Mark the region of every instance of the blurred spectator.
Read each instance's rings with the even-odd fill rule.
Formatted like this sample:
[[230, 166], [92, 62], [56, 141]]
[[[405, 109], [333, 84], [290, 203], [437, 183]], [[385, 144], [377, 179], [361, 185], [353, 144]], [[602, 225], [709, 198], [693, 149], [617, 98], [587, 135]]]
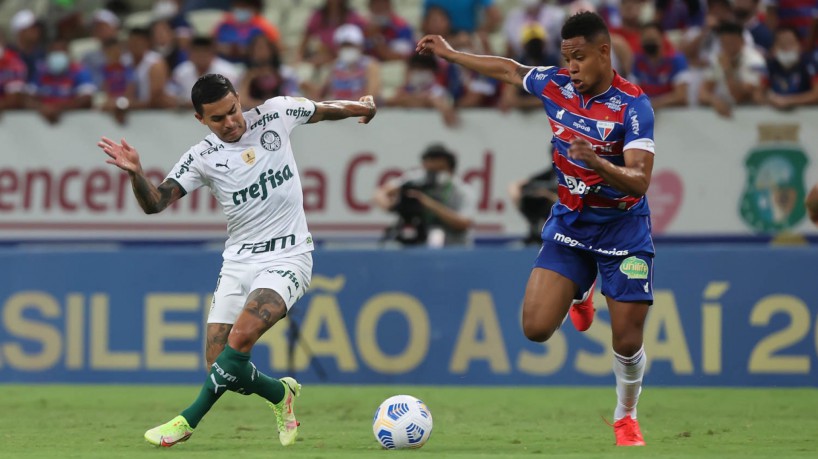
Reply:
[[444, 8], [450, 19], [452, 31], [457, 33], [464, 32], [470, 34], [476, 34], [480, 42], [481, 48], [487, 52], [491, 51], [488, 35], [498, 30], [502, 21], [502, 14], [492, 0], [424, 0], [424, 14], [432, 7]]
[[635, 56], [634, 67], [631, 76], [631, 81], [639, 85], [648, 96], [654, 109], [660, 109], [666, 107], [687, 105], [688, 75], [687, 61], [681, 53], [675, 52], [665, 53], [662, 48], [662, 33], [658, 23], [650, 23], [643, 26], [642, 39], [642, 51]]
[[398, 241], [406, 245], [416, 245], [423, 244], [433, 248], [467, 246], [472, 244], [473, 235], [470, 231], [474, 224], [474, 215], [476, 211], [476, 199], [473, 189], [454, 175], [456, 168], [456, 155], [443, 145], [435, 144], [427, 148], [421, 156], [422, 168], [409, 171], [397, 179], [388, 182], [376, 190], [374, 201], [380, 208], [398, 214], [398, 222], [387, 230], [385, 239]]
[[104, 43], [117, 38], [121, 24], [119, 18], [109, 10], [103, 9], [95, 12], [92, 17], [91, 24], [91, 35], [99, 45], [99, 48], [91, 50], [81, 56], [81, 63], [91, 73], [94, 83], [99, 87], [103, 84], [103, 68], [106, 63], [106, 58], [105, 53], [102, 47]]
[[766, 19], [769, 30], [776, 30], [782, 27], [790, 27], [797, 30], [803, 46], [806, 51], [810, 51], [815, 48], [816, 42], [818, 39], [818, 3], [814, 0], [767, 0]]
[[447, 13], [451, 21], [453, 30], [457, 32], [467, 32], [471, 33], [478, 32], [488, 33], [496, 31], [499, 27], [502, 21], [502, 15], [500, 11], [494, 3], [494, 0], [424, 0], [423, 8], [424, 14], [432, 7], [439, 7], [444, 9]]
[[410, 108], [433, 108], [440, 112], [445, 124], [450, 127], [456, 126], [458, 122], [457, 114], [454, 106], [453, 99], [446, 89], [437, 81], [438, 67], [438, 59], [431, 55], [414, 54], [408, 59], [406, 75], [404, 83], [386, 103], [387, 106]]
[[544, 224], [551, 212], [551, 208], [558, 200], [557, 190], [558, 186], [557, 176], [552, 167], [550, 167], [526, 180], [520, 180], [509, 185], [509, 196], [515, 206], [527, 221], [528, 225], [528, 230], [523, 242], [528, 245], [542, 245], [542, 239], [541, 232]]
[[158, 0], [154, 5], [152, 11], [155, 21], [167, 21], [172, 29], [175, 40], [179, 48], [184, 51], [187, 50], [193, 37], [194, 29], [188, 21], [182, 8], [184, 5], [184, 0]]
[[[730, 0], [707, 0], [708, 9], [704, 23], [700, 26], [689, 27], [685, 33], [682, 46], [685, 55], [691, 65], [700, 67], [708, 65], [711, 57], [719, 52], [719, 44], [718, 27], [724, 23], [734, 23], [735, 19]], [[749, 31], [743, 31], [743, 35], [748, 43], [752, 45], [752, 38]]]
[[744, 26], [745, 29], [749, 31], [754, 43], [768, 52], [773, 45], [773, 33], [760, 18], [759, 4], [759, 0], [733, 0], [733, 12], [737, 21]]
[[181, 48], [170, 22], [167, 20], [157, 20], [152, 23], [150, 28], [151, 36], [151, 45], [152, 49], [161, 55], [165, 61], [168, 69], [172, 71], [179, 65], [188, 59], [187, 52]]
[[[560, 58], [549, 51], [548, 38], [545, 30], [539, 23], [533, 22], [521, 29], [521, 36], [519, 40], [522, 44], [522, 53], [514, 57], [516, 61], [524, 65], [533, 67], [544, 66], [556, 66], [560, 64]], [[542, 101], [537, 97], [533, 96], [523, 89], [513, 85], [504, 85], [498, 107], [503, 111], [507, 111], [511, 109], [531, 110], [543, 107]]]
[[412, 29], [408, 22], [394, 11], [391, 0], [369, 0], [369, 22], [366, 29], [367, 45], [367, 51], [381, 61], [400, 60], [405, 59], [415, 51], [415, 42]]
[[240, 84], [240, 73], [236, 67], [228, 61], [217, 56], [213, 39], [209, 37], [197, 37], [192, 40], [189, 56], [189, 60], [182, 63], [173, 70], [171, 88], [179, 107], [192, 107], [191, 91], [197, 80], [205, 74], [221, 74], [231, 82], [236, 88]]
[[[498, 103], [500, 96], [500, 82], [476, 72], [465, 69], [459, 66], [449, 66], [457, 68], [458, 72], [452, 72], [452, 77], [459, 77], [461, 81], [456, 85], [462, 88], [462, 92], [454, 94], [455, 105], [459, 107], [493, 107]], [[459, 32], [450, 39], [451, 46], [460, 51], [475, 54], [484, 54], [474, 34]]]
[[[628, 45], [634, 55], [642, 51], [641, 41], [642, 39], [642, 21], [643, 11], [646, 6], [646, 0], [621, 0], [621, 25], [618, 27], [612, 27], [610, 31], [612, 36], [617, 36], [622, 38]], [[673, 47], [663, 32], [662, 37], [662, 42], [663, 52], [671, 52]]]
[[97, 88], [94, 84], [90, 74], [81, 64], [72, 61], [68, 52], [68, 42], [62, 39], [55, 39], [49, 46], [45, 61], [39, 65], [33, 81], [28, 90], [30, 97], [27, 104], [29, 108], [36, 109], [50, 123], [57, 123], [64, 112], [72, 110], [90, 109], [92, 105], [92, 97]]
[[763, 99], [762, 82], [766, 69], [764, 58], [754, 47], [746, 44], [743, 36], [744, 30], [740, 24], [727, 22], [721, 25], [717, 30], [720, 44], [720, 51], [713, 55], [709, 67], [706, 71], [705, 80], [700, 89], [699, 99], [702, 104], [712, 106], [720, 115], [728, 117], [732, 115], [732, 106], [740, 104], [760, 103]]
[[559, 55], [561, 41], [560, 37], [561, 29], [566, 17], [565, 10], [558, 6], [541, 0], [521, 0], [520, 5], [508, 11], [503, 27], [503, 32], [506, 37], [507, 48], [506, 52], [508, 56], [518, 56], [524, 53], [523, 46], [524, 41], [521, 37], [522, 31], [532, 23], [538, 24], [544, 29], [547, 40], [547, 47], [545, 51]]
[[298, 96], [305, 95], [311, 98], [317, 98], [314, 87], [306, 83], [300, 83], [297, 74], [293, 69], [282, 64], [278, 49], [263, 35], [258, 35], [253, 40], [250, 45], [246, 72], [237, 88], [243, 105], [249, 107], [256, 106], [271, 98], [279, 96]]
[[25, 64], [19, 57], [16, 52], [6, 46], [2, 36], [0, 36], [0, 111], [10, 109], [16, 109], [23, 108], [24, 102], [24, 91], [27, 78], [27, 72]]
[[100, 109], [112, 114], [119, 123], [124, 123], [126, 113], [130, 105], [130, 101], [135, 99], [136, 93], [135, 78], [133, 68], [124, 64], [124, 45], [116, 38], [110, 38], [103, 43], [103, 50], [105, 61], [101, 71], [102, 75], [102, 80], [100, 87], [105, 97]]
[[769, 89], [767, 96], [768, 103], [775, 108], [784, 110], [803, 105], [813, 105], [818, 103], [818, 73], [816, 73], [816, 63], [801, 52], [801, 46], [796, 28], [782, 27], [776, 31], [774, 44], [771, 57], [767, 58], [767, 85]]
[[345, 24], [354, 24], [364, 31], [367, 22], [349, 4], [349, 0], [325, 0], [324, 5], [313, 12], [306, 25], [302, 39], [298, 49], [298, 60], [303, 59], [320, 66], [330, 62], [334, 59], [337, 48], [333, 39], [336, 29]]
[[12, 17], [10, 24], [11, 37], [13, 44], [11, 47], [25, 64], [29, 82], [36, 76], [38, 65], [44, 60], [46, 51], [44, 44], [44, 37], [42, 25], [31, 10], [26, 9], [18, 12]]
[[173, 107], [175, 104], [173, 98], [168, 95], [165, 90], [170, 80], [170, 72], [166, 63], [160, 54], [150, 49], [150, 31], [145, 28], [135, 28], [130, 31], [127, 43], [128, 52], [124, 58], [125, 65], [130, 66], [134, 69], [134, 76], [136, 88], [136, 99], [130, 101], [130, 109], [156, 109]]
[[229, 61], [235, 63], [240, 63], [245, 61], [247, 57], [247, 49], [252, 39], [259, 34], [265, 34], [271, 42], [280, 47], [280, 35], [278, 29], [261, 16], [262, 0], [231, 0], [232, 10], [216, 28], [215, 37], [218, 54]]
[[704, 21], [704, 16], [708, 9], [704, 0], [655, 0], [654, 4], [655, 10], [655, 18], [660, 24], [663, 30], [667, 31], [674, 30], [684, 30], [696, 26], [702, 26]]
[[364, 95], [371, 94], [377, 99], [380, 94], [381, 87], [380, 66], [376, 59], [363, 54], [364, 44], [364, 38], [362, 30], [358, 26], [351, 24], [346, 24], [337, 28], [334, 35], [334, 42], [338, 49], [338, 56], [333, 64], [324, 88], [324, 94], [331, 100], [357, 100]]

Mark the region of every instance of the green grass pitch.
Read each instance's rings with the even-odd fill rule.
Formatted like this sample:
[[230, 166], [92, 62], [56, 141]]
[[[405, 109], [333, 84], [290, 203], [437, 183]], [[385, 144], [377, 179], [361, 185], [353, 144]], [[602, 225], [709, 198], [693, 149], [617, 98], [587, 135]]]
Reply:
[[[305, 385], [295, 409], [302, 424], [297, 444], [287, 448], [279, 446], [272, 413], [258, 396], [225, 395], [204, 420], [189, 441], [169, 449], [152, 447], [142, 439], [143, 431], [175, 416], [199, 390], [192, 386], [0, 385], [0, 458], [24, 458], [325, 458], [329, 459], [387, 457], [464, 458], [566, 457], [571, 458], [818, 458], [818, 389], [677, 389], [645, 387], [640, 404], [639, 417], [648, 446], [641, 448], [614, 448], [612, 431], [600, 417], [610, 418], [615, 396], [613, 388], [370, 386]], [[403, 392], [424, 399], [434, 416], [434, 431], [428, 444], [418, 451], [383, 451], [377, 445], [370, 426], [374, 410], [384, 398]]]

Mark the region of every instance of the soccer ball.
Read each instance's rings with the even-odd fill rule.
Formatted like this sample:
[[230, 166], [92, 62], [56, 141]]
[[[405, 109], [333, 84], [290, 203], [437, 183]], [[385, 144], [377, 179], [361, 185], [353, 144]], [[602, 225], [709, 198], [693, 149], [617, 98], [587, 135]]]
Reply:
[[431, 435], [433, 424], [431, 412], [421, 400], [408, 395], [396, 395], [385, 400], [376, 410], [373, 422], [373, 432], [376, 439], [385, 449], [419, 448], [427, 442]]

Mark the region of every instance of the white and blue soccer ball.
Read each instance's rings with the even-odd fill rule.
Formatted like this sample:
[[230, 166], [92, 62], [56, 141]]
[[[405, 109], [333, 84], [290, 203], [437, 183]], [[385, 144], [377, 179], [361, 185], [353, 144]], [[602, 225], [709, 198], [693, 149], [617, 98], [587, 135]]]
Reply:
[[419, 448], [425, 444], [431, 436], [433, 425], [432, 415], [429, 409], [420, 399], [407, 395], [397, 395], [386, 399], [378, 408], [373, 419], [373, 432], [376, 439], [385, 449]]

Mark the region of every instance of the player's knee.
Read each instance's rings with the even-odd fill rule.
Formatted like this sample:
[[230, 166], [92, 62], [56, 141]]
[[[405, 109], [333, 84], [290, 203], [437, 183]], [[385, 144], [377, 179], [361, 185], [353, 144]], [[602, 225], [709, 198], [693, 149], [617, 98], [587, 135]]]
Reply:
[[620, 355], [627, 357], [635, 355], [643, 345], [641, 334], [638, 336], [634, 335], [632, 336], [613, 337], [613, 351]]
[[548, 340], [553, 334], [557, 329], [553, 327], [543, 326], [542, 325], [524, 321], [523, 326], [524, 333], [527, 339], [531, 341], [538, 342], [544, 342]]

